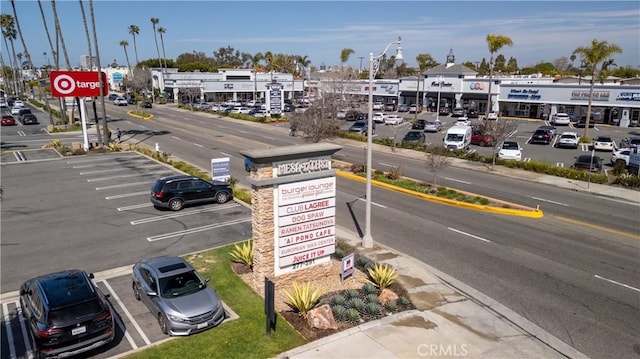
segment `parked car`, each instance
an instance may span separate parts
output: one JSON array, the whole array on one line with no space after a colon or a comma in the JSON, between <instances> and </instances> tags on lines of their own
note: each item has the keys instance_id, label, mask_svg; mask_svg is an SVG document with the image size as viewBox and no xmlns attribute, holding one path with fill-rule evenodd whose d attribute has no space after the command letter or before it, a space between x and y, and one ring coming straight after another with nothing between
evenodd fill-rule
<instances>
[{"instance_id":1,"label":"parked car","mask_svg":"<svg viewBox=\"0 0 640 359\"><path fill-rule=\"evenodd\" d=\"M454 126L471 126L471 122L469 118L465 116L461 117L459 117L454 124Z\"/></svg>"},{"instance_id":2,"label":"parked car","mask_svg":"<svg viewBox=\"0 0 640 359\"><path fill-rule=\"evenodd\" d=\"M612 165L623 164L625 167L629 165L629 163L631 151L629 148L624 148L622 149L614 150L611 157L610 162Z\"/></svg>"},{"instance_id":3,"label":"parked car","mask_svg":"<svg viewBox=\"0 0 640 359\"><path fill-rule=\"evenodd\" d=\"M39 124L39 122L36 116L32 113L27 113L23 115L21 121L23 125L32 125Z\"/></svg>"},{"instance_id":4,"label":"parked car","mask_svg":"<svg viewBox=\"0 0 640 359\"><path fill-rule=\"evenodd\" d=\"M374 112L373 115L372 120L377 123L384 123L386 115L382 112Z\"/></svg>"},{"instance_id":5,"label":"parked car","mask_svg":"<svg viewBox=\"0 0 640 359\"><path fill-rule=\"evenodd\" d=\"M582 116L575 124L574 126L580 128L584 128L586 125L586 116ZM592 115L590 118L589 124L589 128L593 128L595 125L595 120Z\"/></svg>"},{"instance_id":6,"label":"parked car","mask_svg":"<svg viewBox=\"0 0 640 359\"><path fill-rule=\"evenodd\" d=\"M555 147L562 148L572 148L577 149L579 145L579 137L577 133L575 132L563 132L559 137L555 145Z\"/></svg>"},{"instance_id":7,"label":"parked car","mask_svg":"<svg viewBox=\"0 0 640 359\"><path fill-rule=\"evenodd\" d=\"M551 125L563 125L567 126L569 125L571 121L570 116L566 113L557 113L553 115L552 116L550 122Z\"/></svg>"},{"instance_id":8,"label":"parked car","mask_svg":"<svg viewBox=\"0 0 640 359\"><path fill-rule=\"evenodd\" d=\"M467 116L470 118L477 118L479 117L479 113L477 109L474 108L470 108L467 113Z\"/></svg>"},{"instance_id":9,"label":"parked car","mask_svg":"<svg viewBox=\"0 0 640 359\"><path fill-rule=\"evenodd\" d=\"M412 104L409 106L408 113L421 113L422 111L422 107L420 105L414 104Z\"/></svg>"},{"instance_id":10,"label":"parked car","mask_svg":"<svg viewBox=\"0 0 640 359\"><path fill-rule=\"evenodd\" d=\"M13 106L18 107L25 107L25 103L21 100L15 100L13 104Z\"/></svg>"},{"instance_id":11,"label":"parked car","mask_svg":"<svg viewBox=\"0 0 640 359\"><path fill-rule=\"evenodd\" d=\"M153 205L157 208L167 208L174 211L181 210L185 206L195 204L210 202L224 203L232 199L232 191L231 187L228 183L219 181L207 181L194 176L184 175L177 175L159 178L153 185L150 198Z\"/></svg>"},{"instance_id":12,"label":"parked car","mask_svg":"<svg viewBox=\"0 0 640 359\"><path fill-rule=\"evenodd\" d=\"M375 101L372 106L374 111L383 111L384 109L384 103L379 101Z\"/></svg>"},{"instance_id":13,"label":"parked car","mask_svg":"<svg viewBox=\"0 0 640 359\"><path fill-rule=\"evenodd\" d=\"M349 127L348 132L358 133L362 135L367 135L368 122L365 118L361 120L356 120L353 124L353 125ZM375 122L373 122L372 133L375 134Z\"/></svg>"},{"instance_id":14,"label":"parked car","mask_svg":"<svg viewBox=\"0 0 640 359\"><path fill-rule=\"evenodd\" d=\"M39 276L28 280L22 284L19 291L20 299L20 305L27 329L32 335L36 358L57 357L77 355L107 344L113 340L115 335L114 313L106 297L102 292L91 280L94 276L81 270L73 269Z\"/></svg>"},{"instance_id":15,"label":"parked car","mask_svg":"<svg viewBox=\"0 0 640 359\"><path fill-rule=\"evenodd\" d=\"M543 126L539 126L538 129L547 130L549 131L552 138L556 136L557 132L557 130L555 126L551 125L541 125Z\"/></svg>"},{"instance_id":16,"label":"parked car","mask_svg":"<svg viewBox=\"0 0 640 359\"><path fill-rule=\"evenodd\" d=\"M451 116L452 117L463 117L465 114L465 112L463 108L456 108L452 111Z\"/></svg>"},{"instance_id":17,"label":"parked car","mask_svg":"<svg viewBox=\"0 0 640 359\"><path fill-rule=\"evenodd\" d=\"M488 113L486 117L487 120L498 120L498 116L497 112L493 111L492 111Z\"/></svg>"},{"instance_id":18,"label":"parked car","mask_svg":"<svg viewBox=\"0 0 640 359\"><path fill-rule=\"evenodd\" d=\"M614 151L616 146L615 147L615 143L611 137L607 136L597 136L592 142L593 149L596 151Z\"/></svg>"},{"instance_id":19,"label":"parked car","mask_svg":"<svg viewBox=\"0 0 640 359\"><path fill-rule=\"evenodd\" d=\"M602 159L596 156L592 156L590 155L583 155L577 156L572 168L579 169L587 170L593 172L598 172L602 171Z\"/></svg>"},{"instance_id":20,"label":"parked car","mask_svg":"<svg viewBox=\"0 0 640 359\"><path fill-rule=\"evenodd\" d=\"M186 336L212 328L222 323L225 318L225 313L223 305L217 293L208 284L212 277L202 278L196 271L193 266L180 257L164 256L145 259L138 262L133 266L132 275L132 289L135 298L143 303L157 320L162 332L172 336Z\"/></svg>"},{"instance_id":21,"label":"parked car","mask_svg":"<svg viewBox=\"0 0 640 359\"><path fill-rule=\"evenodd\" d=\"M416 130L424 130L427 120L421 119L419 119L413 123L411 129Z\"/></svg>"},{"instance_id":22,"label":"parked car","mask_svg":"<svg viewBox=\"0 0 640 359\"><path fill-rule=\"evenodd\" d=\"M513 160L520 161L522 158L522 149L517 141L504 141L498 149L498 158L506 160Z\"/></svg>"},{"instance_id":23,"label":"parked car","mask_svg":"<svg viewBox=\"0 0 640 359\"><path fill-rule=\"evenodd\" d=\"M387 125L399 125L403 123L404 123L404 119L402 116L394 114L390 114L392 115L386 115L384 119L384 123Z\"/></svg>"},{"instance_id":24,"label":"parked car","mask_svg":"<svg viewBox=\"0 0 640 359\"><path fill-rule=\"evenodd\" d=\"M477 130L472 132L471 144L478 145L482 147L489 146L489 147L493 146L496 141L495 142L495 137L489 134L479 130Z\"/></svg>"},{"instance_id":25,"label":"parked car","mask_svg":"<svg viewBox=\"0 0 640 359\"><path fill-rule=\"evenodd\" d=\"M144 101L141 103L141 107L144 108L152 108L152 103L149 101Z\"/></svg>"},{"instance_id":26,"label":"parked car","mask_svg":"<svg viewBox=\"0 0 640 359\"><path fill-rule=\"evenodd\" d=\"M118 95L114 93L112 93L108 95L108 100L110 101L114 101L117 97L118 99Z\"/></svg>"},{"instance_id":27,"label":"parked car","mask_svg":"<svg viewBox=\"0 0 640 359\"><path fill-rule=\"evenodd\" d=\"M625 138L624 138L620 141L619 148L627 148L640 147L640 137L627 137Z\"/></svg>"},{"instance_id":28,"label":"parked car","mask_svg":"<svg viewBox=\"0 0 640 359\"><path fill-rule=\"evenodd\" d=\"M441 107L439 110L439 115L447 116L451 114L451 112L450 108L446 107Z\"/></svg>"},{"instance_id":29,"label":"parked car","mask_svg":"<svg viewBox=\"0 0 640 359\"><path fill-rule=\"evenodd\" d=\"M397 111L400 112L408 112L409 110L409 106L405 104L400 104Z\"/></svg>"},{"instance_id":30,"label":"parked car","mask_svg":"<svg viewBox=\"0 0 640 359\"><path fill-rule=\"evenodd\" d=\"M16 123L15 118L11 115L7 114L3 114L5 115L2 115L1 124L3 126L11 126L16 125Z\"/></svg>"},{"instance_id":31,"label":"parked car","mask_svg":"<svg viewBox=\"0 0 640 359\"><path fill-rule=\"evenodd\" d=\"M427 132L440 132L442 129L442 123L438 120L434 120L432 121L426 121L424 125L424 131Z\"/></svg>"},{"instance_id":32,"label":"parked car","mask_svg":"<svg viewBox=\"0 0 640 359\"><path fill-rule=\"evenodd\" d=\"M11 109L11 114L14 115L18 115L20 111L23 107L21 106L16 106L14 105Z\"/></svg>"},{"instance_id":33,"label":"parked car","mask_svg":"<svg viewBox=\"0 0 640 359\"><path fill-rule=\"evenodd\" d=\"M552 141L553 136L551 135L551 131L547 129L537 129L533 134L530 139L529 142L531 144L537 143L548 144Z\"/></svg>"},{"instance_id":34,"label":"parked car","mask_svg":"<svg viewBox=\"0 0 640 359\"><path fill-rule=\"evenodd\" d=\"M421 131L412 130L408 132L407 132L403 138L402 143L424 144L426 138L425 134Z\"/></svg>"},{"instance_id":35,"label":"parked car","mask_svg":"<svg viewBox=\"0 0 640 359\"><path fill-rule=\"evenodd\" d=\"M385 111L389 111L390 112L395 111L397 107L396 104L392 103L387 103L384 108Z\"/></svg>"}]
</instances>

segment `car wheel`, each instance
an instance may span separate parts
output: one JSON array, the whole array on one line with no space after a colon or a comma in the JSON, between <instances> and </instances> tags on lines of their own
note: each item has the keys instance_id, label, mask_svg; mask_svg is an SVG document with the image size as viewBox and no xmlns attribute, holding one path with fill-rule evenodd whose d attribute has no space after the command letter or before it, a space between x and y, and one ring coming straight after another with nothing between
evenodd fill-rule
<instances>
[{"instance_id":1,"label":"car wheel","mask_svg":"<svg viewBox=\"0 0 640 359\"><path fill-rule=\"evenodd\" d=\"M615 162L615 166L627 166L627 164L625 160L621 159L617 159Z\"/></svg>"},{"instance_id":2,"label":"car wheel","mask_svg":"<svg viewBox=\"0 0 640 359\"><path fill-rule=\"evenodd\" d=\"M141 296L137 287L134 281L132 284L132 287L135 299L139 301L141 300Z\"/></svg>"},{"instance_id":3,"label":"car wheel","mask_svg":"<svg viewBox=\"0 0 640 359\"><path fill-rule=\"evenodd\" d=\"M182 209L183 208L183 204L182 200L176 198L169 200L169 208L174 211L178 211Z\"/></svg>"},{"instance_id":4,"label":"car wheel","mask_svg":"<svg viewBox=\"0 0 640 359\"><path fill-rule=\"evenodd\" d=\"M165 316L161 313L159 313L158 316L158 323L163 334L167 335L168 334L169 334L168 328Z\"/></svg>"},{"instance_id":5,"label":"car wheel","mask_svg":"<svg viewBox=\"0 0 640 359\"><path fill-rule=\"evenodd\" d=\"M229 200L229 196L228 193L224 192L220 192L216 194L215 198L216 202L220 204L225 203Z\"/></svg>"}]
</instances>

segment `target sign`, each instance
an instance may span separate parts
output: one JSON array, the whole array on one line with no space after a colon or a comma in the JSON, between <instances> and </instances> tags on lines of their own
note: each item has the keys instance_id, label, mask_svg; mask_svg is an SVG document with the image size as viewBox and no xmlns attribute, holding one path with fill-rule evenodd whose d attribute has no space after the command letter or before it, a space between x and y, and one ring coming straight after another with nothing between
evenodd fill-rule
<instances>
[{"instance_id":1,"label":"target sign","mask_svg":"<svg viewBox=\"0 0 640 359\"><path fill-rule=\"evenodd\" d=\"M100 96L100 85L99 74L102 76L103 94L108 95L108 89L105 72L87 71L52 71L50 74L50 80L52 96L57 97L96 97Z\"/></svg>"}]
</instances>

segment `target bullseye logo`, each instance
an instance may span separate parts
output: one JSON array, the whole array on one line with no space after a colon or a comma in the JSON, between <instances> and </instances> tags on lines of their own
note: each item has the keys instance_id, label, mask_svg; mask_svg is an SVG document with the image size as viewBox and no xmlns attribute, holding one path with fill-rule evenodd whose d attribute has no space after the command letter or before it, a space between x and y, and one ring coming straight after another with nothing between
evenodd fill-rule
<instances>
[{"instance_id":1,"label":"target bullseye logo","mask_svg":"<svg viewBox=\"0 0 640 359\"><path fill-rule=\"evenodd\" d=\"M57 76L52 83L53 88L54 87L56 91L62 94L68 95L74 91L76 87L75 82L71 76L63 74Z\"/></svg>"},{"instance_id":2,"label":"target bullseye logo","mask_svg":"<svg viewBox=\"0 0 640 359\"><path fill-rule=\"evenodd\" d=\"M103 95L108 95L108 89L106 76L104 72L86 71L52 71L50 75L51 92L54 97L96 97L100 96L100 77L102 77Z\"/></svg>"}]
</instances>

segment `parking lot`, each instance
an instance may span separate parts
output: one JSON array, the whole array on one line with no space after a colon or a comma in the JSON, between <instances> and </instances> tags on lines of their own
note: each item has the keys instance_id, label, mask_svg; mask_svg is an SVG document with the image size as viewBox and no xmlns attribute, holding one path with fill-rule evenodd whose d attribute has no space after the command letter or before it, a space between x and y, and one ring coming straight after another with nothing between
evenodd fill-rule
<instances>
[{"instance_id":1,"label":"parking lot","mask_svg":"<svg viewBox=\"0 0 640 359\"><path fill-rule=\"evenodd\" d=\"M179 212L161 211L154 208L149 201L150 188L156 178L177 173L171 168L137 153L110 153L93 155L61 158L53 156L35 161L3 161L2 238L1 268L2 292L0 336L3 358L30 358L33 347L26 324L22 319L17 293L20 284L29 278L66 269L80 268L96 274L95 284L105 293L110 295L110 301L117 315L117 334L114 343L91 354L95 358L107 358L158 342L167 338L161 333L155 318L132 294L130 272L131 265L141 258L163 255L181 255L244 240L251 237L251 214L249 209L235 202L188 207ZM228 317L234 316L227 307ZM215 289L215 277L211 283Z\"/></svg>"},{"instance_id":2,"label":"parking lot","mask_svg":"<svg viewBox=\"0 0 640 359\"><path fill-rule=\"evenodd\" d=\"M577 149L563 148L555 148L554 144L562 132L576 132L578 136L582 135L584 128L575 128L572 124L568 126L556 126L557 133L550 145L540 144L530 144L529 140L537 128L543 125L549 125L549 123L541 120L529 120L525 119L519 120L509 119L509 121L515 121L517 125L516 131L509 138L518 142L522 148L523 161L529 161L534 160L553 164L559 167L569 167L573 165L575 158L582 153L587 153L591 151L589 144L580 144ZM399 114L405 119L404 123L397 126L380 124L376 124L375 138L395 138L398 143L411 128L411 122L416 115L404 112ZM637 128L624 128L605 125L595 125L594 129L589 127L589 137L593 138L597 136L610 136L618 144L623 137L638 136L639 132ZM442 123L442 130L435 133L425 132L425 143L429 145L442 145L443 138L450 127L454 126L456 118L440 115L439 119ZM491 157L492 148L471 145L470 150L484 156ZM596 155L603 159L605 169L610 168L609 163L611 156L611 152L597 152ZM436 114L432 112L422 112L416 118L421 119L436 120ZM341 128L346 130L352 125L354 121L345 121ZM472 118L472 124L481 124L480 120Z\"/></svg>"}]
</instances>

